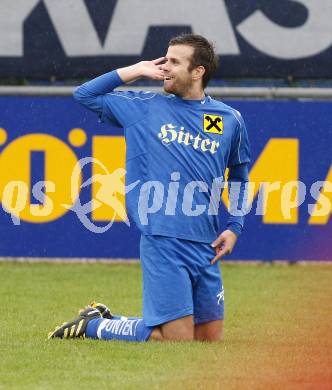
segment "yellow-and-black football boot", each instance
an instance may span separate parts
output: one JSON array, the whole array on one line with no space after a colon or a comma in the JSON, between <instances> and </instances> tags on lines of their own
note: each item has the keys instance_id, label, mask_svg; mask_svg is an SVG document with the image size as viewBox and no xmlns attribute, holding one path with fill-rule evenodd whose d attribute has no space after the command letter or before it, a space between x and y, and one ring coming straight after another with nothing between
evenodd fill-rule
<instances>
[{"instance_id":1,"label":"yellow-and-black football boot","mask_svg":"<svg viewBox=\"0 0 332 390\"><path fill-rule=\"evenodd\" d=\"M48 334L48 339L55 338L85 338L86 327L88 323L91 319L102 318L102 316L99 310L90 306L89 306L83 310L81 310L78 317L69 322L66 322L56 328Z\"/></svg>"}]
</instances>

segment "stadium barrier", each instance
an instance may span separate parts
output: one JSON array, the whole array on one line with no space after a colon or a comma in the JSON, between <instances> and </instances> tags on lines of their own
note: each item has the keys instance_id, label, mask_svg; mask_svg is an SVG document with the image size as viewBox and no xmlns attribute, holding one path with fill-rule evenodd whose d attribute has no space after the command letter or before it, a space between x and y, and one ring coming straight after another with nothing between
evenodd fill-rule
<instances>
[{"instance_id":1,"label":"stadium barrier","mask_svg":"<svg viewBox=\"0 0 332 390\"><path fill-rule=\"evenodd\" d=\"M216 87L207 87L206 93L217 98L227 98L276 99L307 99L332 100L332 88L312 88L298 87L294 88L282 87L250 87L246 88L242 87ZM67 86L0 86L0 96L72 96L75 87ZM138 91L144 89L151 91L151 92L162 93L163 91L162 87L155 86L143 87L131 86L130 89L134 91ZM126 88L120 87L116 90L125 90Z\"/></svg>"},{"instance_id":2,"label":"stadium barrier","mask_svg":"<svg viewBox=\"0 0 332 390\"><path fill-rule=\"evenodd\" d=\"M124 167L125 145L122 129L98 123L96 116L78 105L71 97L73 87L0 87L0 196L2 207L0 211L0 256L11 257L43 257L134 258L138 256L139 234L134 226L128 227L107 203L101 194L100 189L114 191L113 187L98 180L86 186L81 185L93 176L105 177L118 168ZM332 114L331 105L332 93L331 89L209 88L208 93L223 99L242 113L248 128L252 147L251 182L255 184L250 193L250 211L247 216L245 230L235 250L229 259L250 260L332 260L331 228L332 180L331 154L332 136ZM77 173L73 184L73 173L78 160L85 166ZM222 208L227 207L227 197L223 196ZM123 205L124 196L118 195Z\"/></svg>"}]
</instances>

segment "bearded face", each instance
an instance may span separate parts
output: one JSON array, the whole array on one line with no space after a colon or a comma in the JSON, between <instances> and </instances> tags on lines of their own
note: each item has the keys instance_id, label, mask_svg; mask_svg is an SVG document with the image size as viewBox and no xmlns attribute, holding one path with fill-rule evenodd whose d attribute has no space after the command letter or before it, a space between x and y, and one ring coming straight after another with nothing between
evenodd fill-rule
<instances>
[{"instance_id":1,"label":"bearded face","mask_svg":"<svg viewBox=\"0 0 332 390\"><path fill-rule=\"evenodd\" d=\"M192 88L193 82L192 71L189 70L194 49L190 46L184 45L175 45L169 47L166 56L167 62L161 66L164 73L164 88L165 92L174 94L181 97L185 96L188 91Z\"/></svg>"}]
</instances>

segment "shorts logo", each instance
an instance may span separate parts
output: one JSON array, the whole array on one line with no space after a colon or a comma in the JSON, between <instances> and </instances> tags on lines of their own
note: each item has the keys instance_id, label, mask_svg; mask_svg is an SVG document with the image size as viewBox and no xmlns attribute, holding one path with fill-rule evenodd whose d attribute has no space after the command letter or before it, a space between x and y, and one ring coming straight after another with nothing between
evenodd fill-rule
<instances>
[{"instance_id":1,"label":"shorts logo","mask_svg":"<svg viewBox=\"0 0 332 390\"><path fill-rule=\"evenodd\" d=\"M224 301L224 290L223 288L219 294L217 294L218 301L217 302L218 306L220 303L220 301Z\"/></svg>"},{"instance_id":2,"label":"shorts logo","mask_svg":"<svg viewBox=\"0 0 332 390\"><path fill-rule=\"evenodd\" d=\"M223 117L209 114L204 114L204 132L209 133L219 134L223 134Z\"/></svg>"}]
</instances>

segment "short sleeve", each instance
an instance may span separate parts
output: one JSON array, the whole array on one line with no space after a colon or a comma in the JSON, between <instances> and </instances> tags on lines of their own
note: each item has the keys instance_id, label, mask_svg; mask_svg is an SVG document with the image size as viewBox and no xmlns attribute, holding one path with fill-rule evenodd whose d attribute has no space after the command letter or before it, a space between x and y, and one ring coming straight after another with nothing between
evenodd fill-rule
<instances>
[{"instance_id":1,"label":"short sleeve","mask_svg":"<svg viewBox=\"0 0 332 390\"><path fill-rule=\"evenodd\" d=\"M105 121L107 119L113 122L116 121L121 127L128 127L142 119L148 114L150 101L157 95L153 93L141 91L137 92L129 91L113 91L115 92L108 93L103 96L103 106L101 116L101 121Z\"/></svg>"},{"instance_id":2,"label":"short sleeve","mask_svg":"<svg viewBox=\"0 0 332 390\"><path fill-rule=\"evenodd\" d=\"M247 130L244 122L241 115L238 111L233 111L237 121L237 123L232 143L230 155L228 163L228 167L240 164L249 163L250 161L250 145Z\"/></svg>"}]
</instances>

